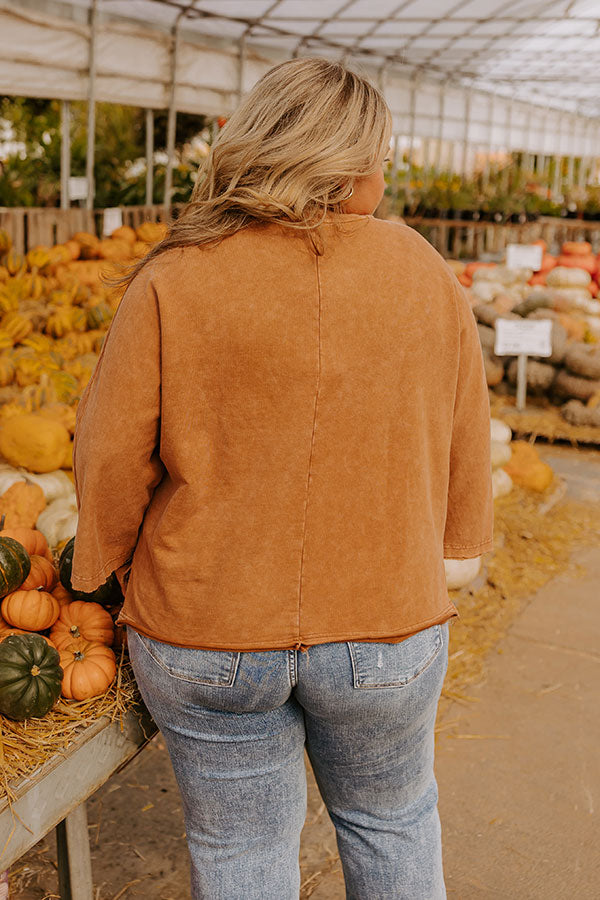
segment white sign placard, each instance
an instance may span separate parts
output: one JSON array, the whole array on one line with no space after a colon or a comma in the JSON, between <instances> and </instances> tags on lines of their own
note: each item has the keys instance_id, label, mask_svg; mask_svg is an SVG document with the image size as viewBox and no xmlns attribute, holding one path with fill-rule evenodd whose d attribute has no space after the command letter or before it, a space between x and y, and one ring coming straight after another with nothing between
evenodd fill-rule
<instances>
[{"instance_id":1,"label":"white sign placard","mask_svg":"<svg viewBox=\"0 0 600 900\"><path fill-rule=\"evenodd\" d=\"M109 236L116 229L122 227L123 222L122 219L122 209L118 207L116 208L107 208L104 210L103 221L103 236Z\"/></svg>"},{"instance_id":2,"label":"white sign placard","mask_svg":"<svg viewBox=\"0 0 600 900\"><path fill-rule=\"evenodd\" d=\"M508 355L523 355L546 357L551 355L552 351L551 333L552 329L552 321L548 319L530 320L504 319L500 318L496 320L495 333L495 342L494 353L499 356Z\"/></svg>"},{"instance_id":3,"label":"white sign placard","mask_svg":"<svg viewBox=\"0 0 600 900\"><path fill-rule=\"evenodd\" d=\"M70 176L68 182L69 200L78 200L87 199L88 187L87 177L83 176Z\"/></svg>"},{"instance_id":4,"label":"white sign placard","mask_svg":"<svg viewBox=\"0 0 600 900\"><path fill-rule=\"evenodd\" d=\"M536 245L508 244L506 254L506 267L512 269L531 269L534 271L539 271L542 265L543 251L541 246Z\"/></svg>"}]
</instances>

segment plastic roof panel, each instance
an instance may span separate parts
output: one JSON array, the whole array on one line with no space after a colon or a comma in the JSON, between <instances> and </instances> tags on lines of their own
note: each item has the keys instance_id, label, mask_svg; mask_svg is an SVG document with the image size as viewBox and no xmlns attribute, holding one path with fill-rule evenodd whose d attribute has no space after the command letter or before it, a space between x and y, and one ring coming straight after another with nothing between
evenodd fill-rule
<instances>
[{"instance_id":1,"label":"plastic roof panel","mask_svg":"<svg viewBox=\"0 0 600 900\"><path fill-rule=\"evenodd\" d=\"M437 90L440 82L459 91L490 91L499 96L537 104L542 111L552 107L599 119L600 115L600 69L596 61L600 54L600 0L194 0L97 0L100 27L121 29L124 34L158 31L168 42L168 32L178 21L182 37L203 54L205 45L237 58L241 36L245 35L249 55L269 61L296 55L322 55L365 67L374 75L380 67L386 68L386 91L393 80L414 77L423 85L429 79ZM61 15L84 29L74 59L85 59L87 12L93 0L0 0L0 18L4 7L57 19ZM5 50L6 73L10 64L46 66L44 40L25 42L18 55L7 38L0 35L0 50ZM237 84L235 78L222 85L223 97L235 96ZM168 63L165 71L154 80L164 85L170 77ZM35 81L34 68L27 72L27 85ZM400 102L393 115L407 115ZM80 66L79 81L85 79L85 68ZM4 81L15 83L10 72ZM249 79L242 73L244 87Z\"/></svg>"}]
</instances>

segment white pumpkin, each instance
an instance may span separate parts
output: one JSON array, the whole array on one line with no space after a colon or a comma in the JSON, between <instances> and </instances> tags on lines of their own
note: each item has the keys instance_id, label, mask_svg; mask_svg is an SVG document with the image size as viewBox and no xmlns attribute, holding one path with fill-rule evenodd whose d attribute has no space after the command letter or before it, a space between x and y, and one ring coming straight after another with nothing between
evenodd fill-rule
<instances>
[{"instance_id":1,"label":"white pumpkin","mask_svg":"<svg viewBox=\"0 0 600 900\"><path fill-rule=\"evenodd\" d=\"M512 479L504 469L498 468L492 472L492 491L494 499L505 496L511 492L513 485Z\"/></svg>"},{"instance_id":2,"label":"white pumpkin","mask_svg":"<svg viewBox=\"0 0 600 900\"><path fill-rule=\"evenodd\" d=\"M63 541L68 540L76 534L78 519L77 505L74 494L71 498L60 498L51 502L39 516L36 522L37 529L43 533L47 540L50 547L53 548Z\"/></svg>"},{"instance_id":3,"label":"white pumpkin","mask_svg":"<svg viewBox=\"0 0 600 900\"><path fill-rule=\"evenodd\" d=\"M457 590L466 586L475 580L480 571L481 563L481 557L477 557L472 559L444 559L444 563L446 575L447 590Z\"/></svg>"},{"instance_id":4,"label":"white pumpkin","mask_svg":"<svg viewBox=\"0 0 600 900\"><path fill-rule=\"evenodd\" d=\"M510 444L491 440L491 461L492 469L496 469L504 465L510 461L512 454Z\"/></svg>"},{"instance_id":5,"label":"white pumpkin","mask_svg":"<svg viewBox=\"0 0 600 900\"><path fill-rule=\"evenodd\" d=\"M572 267L557 266L549 272L546 277L546 284L550 287L566 287L570 288L585 287L592 281L590 273L583 269Z\"/></svg>"},{"instance_id":6,"label":"white pumpkin","mask_svg":"<svg viewBox=\"0 0 600 900\"><path fill-rule=\"evenodd\" d=\"M499 419L491 418L490 425L491 438L492 442L504 443L505 444L510 443L512 436L512 432L509 426L500 420Z\"/></svg>"}]
</instances>

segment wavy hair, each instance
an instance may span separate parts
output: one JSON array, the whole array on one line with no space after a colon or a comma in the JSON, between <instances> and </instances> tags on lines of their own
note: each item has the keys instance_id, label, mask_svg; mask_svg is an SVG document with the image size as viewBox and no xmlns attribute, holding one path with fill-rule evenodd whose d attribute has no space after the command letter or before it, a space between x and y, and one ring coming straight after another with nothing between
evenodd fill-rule
<instances>
[{"instance_id":1,"label":"wavy hair","mask_svg":"<svg viewBox=\"0 0 600 900\"><path fill-rule=\"evenodd\" d=\"M270 69L255 85L220 131L206 159L200 167L190 201L171 225L167 236L117 282L127 284L147 262L169 248L214 244L250 224L273 223L312 233L330 213L342 213L342 204L350 198L353 179L373 173L381 165L387 152L391 134L391 115L382 94L365 78L339 63L320 58L301 58L284 62Z\"/></svg>"}]
</instances>

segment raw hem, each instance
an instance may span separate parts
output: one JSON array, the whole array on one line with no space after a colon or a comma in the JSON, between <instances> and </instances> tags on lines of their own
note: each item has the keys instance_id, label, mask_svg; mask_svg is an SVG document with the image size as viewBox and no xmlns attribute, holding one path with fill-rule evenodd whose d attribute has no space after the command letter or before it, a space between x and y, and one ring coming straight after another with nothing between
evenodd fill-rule
<instances>
[{"instance_id":1,"label":"raw hem","mask_svg":"<svg viewBox=\"0 0 600 900\"><path fill-rule=\"evenodd\" d=\"M385 642L394 643L435 624L443 624L453 617L460 617L455 604L451 603L435 616L392 633L386 632L366 632L327 634L306 634L301 637L291 636L276 642L259 642L207 643L195 644L171 641L138 625L134 620L120 613L116 624L129 626L147 637L158 641L192 649L255 652L274 650L302 649L319 644L350 641L365 642Z\"/></svg>"},{"instance_id":2,"label":"raw hem","mask_svg":"<svg viewBox=\"0 0 600 900\"><path fill-rule=\"evenodd\" d=\"M475 558L486 552L493 550L493 538L479 544L473 545L444 545L444 559L466 559Z\"/></svg>"},{"instance_id":3,"label":"raw hem","mask_svg":"<svg viewBox=\"0 0 600 900\"><path fill-rule=\"evenodd\" d=\"M110 558L95 575L89 577L74 575L72 572L71 581L72 587L77 590L89 593L104 585L112 573L131 559L131 552Z\"/></svg>"}]
</instances>

